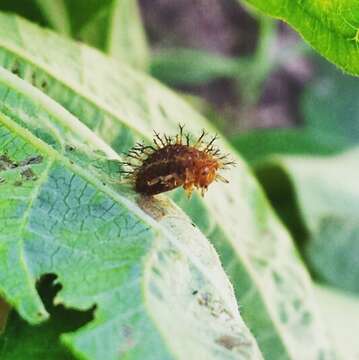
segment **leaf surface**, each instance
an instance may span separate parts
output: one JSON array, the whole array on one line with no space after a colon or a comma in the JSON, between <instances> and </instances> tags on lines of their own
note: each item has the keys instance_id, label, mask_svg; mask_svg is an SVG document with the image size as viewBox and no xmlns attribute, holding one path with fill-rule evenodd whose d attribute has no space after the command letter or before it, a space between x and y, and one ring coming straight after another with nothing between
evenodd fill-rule
<instances>
[{"instance_id":1,"label":"leaf surface","mask_svg":"<svg viewBox=\"0 0 359 360\"><path fill-rule=\"evenodd\" d=\"M240 70L246 70L239 59L233 59L215 54L202 50L183 48L175 48L155 52L151 60L151 75L167 84L180 85L196 85L208 82L220 77L237 77Z\"/></svg>"},{"instance_id":2,"label":"leaf surface","mask_svg":"<svg viewBox=\"0 0 359 360\"><path fill-rule=\"evenodd\" d=\"M96 1L80 0L76 1L62 0L58 1L34 0L51 26L58 32L82 41L99 49L112 56L130 64L131 66L146 69L148 64L148 50L143 27L138 7L137 0L110 0Z\"/></svg>"},{"instance_id":3,"label":"leaf surface","mask_svg":"<svg viewBox=\"0 0 359 360\"><path fill-rule=\"evenodd\" d=\"M256 342L240 318L232 288L220 265L218 256L204 237L178 208L166 199L145 202L122 186L111 186L112 167L103 165L110 159L115 159L119 156L98 137L58 104L29 84L1 68L0 73L0 144L2 179L0 201L1 232L0 239L0 292L25 320L35 325L49 317L35 288L35 281L45 274L54 273L63 287L53 302L71 308L86 310L95 305L94 320L76 331L62 335L62 340L79 359L116 359L120 357L156 359L183 358L235 359L239 352L243 358L261 359ZM6 346L6 337L2 337L0 348L3 358L11 358L13 349ZM221 339L230 336L237 346L227 347Z\"/></svg>"},{"instance_id":4,"label":"leaf surface","mask_svg":"<svg viewBox=\"0 0 359 360\"><path fill-rule=\"evenodd\" d=\"M288 212L287 207L279 207L284 202L289 202L280 196L285 192L287 188L291 188L294 194L294 202L286 206L293 208L298 207L302 224L306 230L307 242L301 239L301 244L305 249L305 253L308 264L319 279L343 289L354 292L359 293L359 285L357 280L359 275L359 264L358 260L359 246L358 208L359 200L358 184L359 180L358 163L359 150L357 148L341 155L329 157L310 157L280 156L269 158L258 165L258 173L268 193L275 203L280 203L278 208L281 213ZM291 227L296 226L299 218L293 218L293 224L288 221Z\"/></svg>"},{"instance_id":5,"label":"leaf surface","mask_svg":"<svg viewBox=\"0 0 359 360\"><path fill-rule=\"evenodd\" d=\"M320 135L324 136L329 135L338 139L338 143L341 140L343 144L342 148L359 144L359 103L358 99L359 89L359 83L358 79L344 74L333 66L325 61L315 58L314 60L316 75L313 81L304 90L301 99L301 110L305 117L305 123L313 132L317 132L318 136L318 142L321 141Z\"/></svg>"},{"instance_id":6,"label":"leaf surface","mask_svg":"<svg viewBox=\"0 0 359 360\"><path fill-rule=\"evenodd\" d=\"M359 76L359 63L358 59L359 51L359 3L355 0L338 0L334 1L320 0L246 0L245 2L251 5L266 14L285 21L301 34L304 39L315 49L322 55L345 71L353 75Z\"/></svg>"},{"instance_id":7,"label":"leaf surface","mask_svg":"<svg viewBox=\"0 0 359 360\"><path fill-rule=\"evenodd\" d=\"M262 130L255 130L232 137L233 146L249 161L254 164L266 157L275 154L292 155L317 154L334 154L341 150L348 142L344 139L332 134L325 134L307 129L264 129Z\"/></svg>"},{"instance_id":8,"label":"leaf surface","mask_svg":"<svg viewBox=\"0 0 359 360\"><path fill-rule=\"evenodd\" d=\"M266 358L298 359L332 355L334 351L325 334L314 303L309 277L298 258L290 237L271 210L261 190L243 161L238 157L239 166L228 173L230 184L216 184L211 187L204 200L195 195L189 202L184 196L181 189L172 193L177 202L211 240L219 253L224 266L234 285L236 295L241 307L244 320L256 337L259 347ZM152 129L173 133L177 131L178 123L184 123L188 131L195 135L199 134L202 127L211 130L209 124L183 101L155 81L116 62L85 46L79 46L33 26L19 19L6 16L2 22L7 25L0 34L0 63L37 87L76 116L99 137L119 152L126 150L137 140L150 141ZM234 152L223 140L220 145L223 149ZM42 137L48 145L52 140ZM14 34L13 38L8 38L9 31ZM26 41L31 38L38 41Z\"/></svg>"},{"instance_id":9,"label":"leaf surface","mask_svg":"<svg viewBox=\"0 0 359 360\"><path fill-rule=\"evenodd\" d=\"M341 349L347 359L355 359L359 358L359 345L357 339L357 335L359 331L359 300L358 296L354 296L345 292L338 291L332 288L315 285L315 293L321 310L335 342Z\"/></svg>"}]
</instances>

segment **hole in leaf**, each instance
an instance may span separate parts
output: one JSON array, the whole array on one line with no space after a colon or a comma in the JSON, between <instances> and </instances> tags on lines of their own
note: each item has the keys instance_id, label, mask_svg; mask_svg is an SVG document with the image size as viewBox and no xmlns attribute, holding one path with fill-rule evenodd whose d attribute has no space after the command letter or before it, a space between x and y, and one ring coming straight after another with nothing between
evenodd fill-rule
<instances>
[{"instance_id":1,"label":"hole in leaf","mask_svg":"<svg viewBox=\"0 0 359 360\"><path fill-rule=\"evenodd\" d=\"M61 327L62 331L60 332L67 332L74 331L81 327L87 323L93 320L93 314L95 307L85 311L76 310L66 308L61 304L54 306L53 301L56 295L61 289L62 285L58 283L54 284L57 277L55 274L47 274L42 276L40 280L37 285L38 292L46 309L50 315L50 322L58 322L59 328Z\"/></svg>"},{"instance_id":2,"label":"hole in leaf","mask_svg":"<svg viewBox=\"0 0 359 360\"><path fill-rule=\"evenodd\" d=\"M61 344L59 339L61 334L74 331L83 326L93 319L93 315L94 307L86 311L82 311L71 309L67 309L62 305L54 305L53 302L55 296L61 288L61 284L53 284L57 276L53 274L47 274L41 278L37 285L37 289L46 309L50 315L50 319L44 323L36 326L32 326L27 323L14 311L10 314L6 328L2 336L0 336L0 351L2 360L19 359L36 360L41 359L64 360L73 360L74 358L64 345Z\"/></svg>"}]
</instances>

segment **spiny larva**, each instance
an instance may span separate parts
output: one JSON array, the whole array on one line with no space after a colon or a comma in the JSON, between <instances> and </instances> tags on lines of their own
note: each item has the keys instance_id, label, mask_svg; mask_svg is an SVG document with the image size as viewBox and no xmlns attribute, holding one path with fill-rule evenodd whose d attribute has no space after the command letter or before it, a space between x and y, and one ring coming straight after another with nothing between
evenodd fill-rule
<instances>
[{"instance_id":1,"label":"spiny larva","mask_svg":"<svg viewBox=\"0 0 359 360\"><path fill-rule=\"evenodd\" d=\"M203 196L212 182L217 180L228 183L228 182L223 176L219 174L219 171L235 165L233 161L228 160L228 154L222 155L219 149L214 145L217 135L213 136L209 142L205 141L207 134L203 129L197 140L191 143L189 134L184 134L183 130L185 126L179 125L179 133L173 137L165 135L161 136L154 130L153 145L146 145L142 143L136 144L126 155L129 160L122 163L130 169L123 171L133 184L135 191L143 195L151 196L183 186L189 198L194 188L200 189Z\"/></svg>"}]
</instances>

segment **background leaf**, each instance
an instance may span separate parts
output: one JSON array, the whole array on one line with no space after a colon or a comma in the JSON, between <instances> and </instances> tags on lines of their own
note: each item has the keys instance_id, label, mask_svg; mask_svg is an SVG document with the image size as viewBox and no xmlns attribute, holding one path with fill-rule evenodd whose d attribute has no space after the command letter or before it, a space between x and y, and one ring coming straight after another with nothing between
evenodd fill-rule
<instances>
[{"instance_id":1,"label":"background leaf","mask_svg":"<svg viewBox=\"0 0 359 360\"><path fill-rule=\"evenodd\" d=\"M328 136L336 137L340 141L348 147L358 145L359 133L359 104L358 100L359 88L359 83L358 79L344 74L342 72L323 60L315 59L316 77L303 92L301 104L302 112L305 118L305 125L312 131L323 137Z\"/></svg>"},{"instance_id":2,"label":"background leaf","mask_svg":"<svg viewBox=\"0 0 359 360\"><path fill-rule=\"evenodd\" d=\"M69 13L67 8L66 1L62 0L53 1L41 0L33 0L34 5L32 6L37 6L41 11L49 26L56 30L58 32L62 34L70 37L72 34L72 30L71 17Z\"/></svg>"},{"instance_id":3,"label":"background leaf","mask_svg":"<svg viewBox=\"0 0 359 360\"><path fill-rule=\"evenodd\" d=\"M243 66L240 60L233 59L197 49L173 48L154 53L151 59L151 74L162 82L172 85L192 85L204 83L220 77L236 77Z\"/></svg>"},{"instance_id":4,"label":"background leaf","mask_svg":"<svg viewBox=\"0 0 359 360\"><path fill-rule=\"evenodd\" d=\"M338 66L347 72L353 75L359 75L359 65L358 58L359 50L358 46L359 42L359 4L354 0L325 1L305 2L301 1L289 2L278 0L246 0L246 2L266 14L285 21L301 34L306 41L316 49L319 53Z\"/></svg>"},{"instance_id":5,"label":"background leaf","mask_svg":"<svg viewBox=\"0 0 359 360\"><path fill-rule=\"evenodd\" d=\"M24 0L2 0L0 4L0 9L5 12L13 12L26 18L32 21L43 25L47 25L47 20L43 15L41 9L37 5L34 0L22 1Z\"/></svg>"},{"instance_id":6,"label":"background leaf","mask_svg":"<svg viewBox=\"0 0 359 360\"><path fill-rule=\"evenodd\" d=\"M359 328L359 298L345 292L336 291L336 290L328 287L316 286L315 291L319 306L324 318L330 329L332 337L336 344L341 350L347 359L355 359L359 357L359 347L356 334L358 334Z\"/></svg>"},{"instance_id":7,"label":"background leaf","mask_svg":"<svg viewBox=\"0 0 359 360\"><path fill-rule=\"evenodd\" d=\"M108 0L104 1L66 1L66 5L70 16L73 37L98 48L110 55L140 69L146 69L148 65L148 52L147 45L137 3L137 0Z\"/></svg>"},{"instance_id":8,"label":"background leaf","mask_svg":"<svg viewBox=\"0 0 359 360\"><path fill-rule=\"evenodd\" d=\"M274 206L293 234L301 247L305 249L305 258L311 271L321 280L348 290L357 292L358 288L356 279L358 266L356 258L357 251L356 228L356 190L351 184L357 177L357 165L355 159L348 156L321 158L311 155L334 155L358 145L359 121L359 105L355 95L359 90L359 84L356 79L341 73L328 63L317 60L316 65L319 70L316 77L304 91L301 101L301 109L305 122L303 128L289 129L273 129L251 132L233 138L233 142L237 149L251 160ZM300 155L300 157L289 157L288 155ZM304 244L306 237L309 242Z\"/></svg>"},{"instance_id":9,"label":"background leaf","mask_svg":"<svg viewBox=\"0 0 359 360\"><path fill-rule=\"evenodd\" d=\"M267 160L258 165L257 172L269 196L276 205L279 212L297 237L303 249L308 265L319 279L339 288L358 293L359 260L357 255L359 251L358 206L359 202L358 185L359 178L358 167L358 149L357 149L335 157L300 157L278 156ZM292 203L285 194L289 192L293 192Z\"/></svg>"},{"instance_id":10,"label":"background leaf","mask_svg":"<svg viewBox=\"0 0 359 360\"><path fill-rule=\"evenodd\" d=\"M250 162L255 162L273 154L319 154L326 155L335 154L359 144L359 103L356 95L359 91L359 84L358 80L342 73L330 64L315 58L316 76L304 90L300 100L300 111L304 122L294 129L273 129L253 130L246 133L236 135L232 137L233 144Z\"/></svg>"},{"instance_id":11,"label":"background leaf","mask_svg":"<svg viewBox=\"0 0 359 360\"><path fill-rule=\"evenodd\" d=\"M95 47L114 57L130 64L131 66L145 70L147 69L149 60L148 48L142 23L138 7L137 0L108 0L100 1L94 0L84 1L80 0L78 1L58 0L54 1L42 0L29 0L25 1L13 0L3 0L0 5L0 9L7 11L13 11L29 19L52 28L61 34L79 40Z\"/></svg>"},{"instance_id":12,"label":"background leaf","mask_svg":"<svg viewBox=\"0 0 359 360\"><path fill-rule=\"evenodd\" d=\"M265 129L261 130L256 130L234 136L232 140L233 144L247 160L253 163L273 154L281 154L285 155L294 154L334 154L340 151L346 145L346 141L342 139L338 139L338 136L312 131L309 129Z\"/></svg>"}]
</instances>

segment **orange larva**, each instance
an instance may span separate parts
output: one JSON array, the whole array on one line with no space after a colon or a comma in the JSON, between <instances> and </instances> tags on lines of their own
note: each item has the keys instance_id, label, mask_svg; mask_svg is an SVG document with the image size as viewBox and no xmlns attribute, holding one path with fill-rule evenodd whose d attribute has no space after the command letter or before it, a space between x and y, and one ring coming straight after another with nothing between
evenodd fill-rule
<instances>
[{"instance_id":1,"label":"orange larva","mask_svg":"<svg viewBox=\"0 0 359 360\"><path fill-rule=\"evenodd\" d=\"M182 185L190 198L193 188L201 189L202 197L212 182L217 180L229 182L219 174L219 170L224 169L235 163L227 160L227 155L221 155L219 149L213 145L218 136L214 136L207 144L204 140L206 133L204 130L197 140L191 144L189 135L183 133L183 126L179 126L180 132L174 137L170 137L166 135L162 137L156 132L154 132L153 145L137 144L127 153L127 157L133 161L122 163L131 168L126 172L134 186L135 191L141 194L149 196L172 190Z\"/></svg>"}]
</instances>

